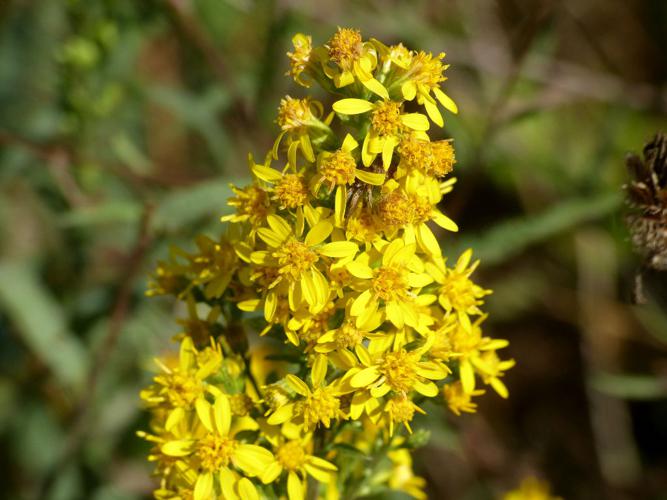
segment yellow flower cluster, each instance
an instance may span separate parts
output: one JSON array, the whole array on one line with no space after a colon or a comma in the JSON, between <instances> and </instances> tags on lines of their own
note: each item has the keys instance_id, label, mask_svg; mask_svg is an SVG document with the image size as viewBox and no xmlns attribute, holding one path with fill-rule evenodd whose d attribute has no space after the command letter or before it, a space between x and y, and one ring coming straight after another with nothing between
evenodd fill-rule
<instances>
[{"instance_id":1,"label":"yellow flower cluster","mask_svg":"<svg viewBox=\"0 0 667 500\"><path fill-rule=\"evenodd\" d=\"M522 480L522 481L518 488L508 492L503 495L502 500L562 500L562 498L554 496L551 494L549 482L541 481L531 475Z\"/></svg>"},{"instance_id":2,"label":"yellow flower cluster","mask_svg":"<svg viewBox=\"0 0 667 500\"><path fill-rule=\"evenodd\" d=\"M482 299L490 292L474 284L470 277L477 265L466 250L452 267L447 264L433 230L457 231L458 227L437 207L453 185L454 150L450 140L432 141L427 133L431 123L443 126L441 107L456 114L456 104L440 89L447 66L439 56L363 40L358 30L340 28L325 45L313 48L310 36L295 35L289 75L306 88L315 82L337 97L331 108L310 98L283 98L278 111L279 136L261 164L249 158L252 184L233 188L232 215L223 217L227 230L218 240L200 236L194 253L173 249L168 260L159 263L149 286L149 295L173 295L187 304L178 360L159 359L161 372L141 395L153 414L152 432L140 434L155 445L150 456L162 481L154 496L161 499L352 498L395 488L422 499L424 480L414 475L409 451L420 434L412 434L413 419L427 399L447 405L456 414L475 411L473 397L483 393L480 384L489 385L503 398L508 394L501 377L514 364L496 355L508 342L482 336Z\"/></svg>"}]
</instances>

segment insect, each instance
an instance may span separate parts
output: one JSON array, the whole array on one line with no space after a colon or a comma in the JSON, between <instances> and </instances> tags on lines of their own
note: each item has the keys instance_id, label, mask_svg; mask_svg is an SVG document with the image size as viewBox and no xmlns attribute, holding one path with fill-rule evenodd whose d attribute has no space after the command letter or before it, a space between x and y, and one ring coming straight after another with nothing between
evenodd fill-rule
<instances>
[{"instance_id":1,"label":"insect","mask_svg":"<svg viewBox=\"0 0 667 500\"><path fill-rule=\"evenodd\" d=\"M362 201L369 211L373 211L378 197L378 191L375 186L366 183L357 178L354 183L350 187L347 192L346 207L345 213L349 215L353 214ZM369 167L369 172L378 173L384 172L382 165L374 164ZM388 178L391 173L393 172L388 172Z\"/></svg>"},{"instance_id":2,"label":"insect","mask_svg":"<svg viewBox=\"0 0 667 500\"><path fill-rule=\"evenodd\" d=\"M643 257L642 265L635 277L634 299L636 303L646 303L643 288L643 274L648 270L667 271L667 134L659 133L643 148L643 159L635 154L627 155L626 165L632 178L630 182L624 186L631 212L626 218L634 248Z\"/></svg>"}]
</instances>

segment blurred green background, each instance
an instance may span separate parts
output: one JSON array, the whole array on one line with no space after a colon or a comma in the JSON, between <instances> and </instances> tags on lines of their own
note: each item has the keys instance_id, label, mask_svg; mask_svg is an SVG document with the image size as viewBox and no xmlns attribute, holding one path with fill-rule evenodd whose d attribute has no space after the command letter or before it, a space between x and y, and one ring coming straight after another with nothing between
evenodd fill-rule
<instances>
[{"instance_id":1,"label":"blurred green background","mask_svg":"<svg viewBox=\"0 0 667 500\"><path fill-rule=\"evenodd\" d=\"M0 4L0 465L2 499L147 499L152 488L145 446L133 433L147 424L137 394L151 377L152 357L169 349L179 313L168 300L144 298L146 274L173 242L191 248L194 234L219 232L229 182L244 183L248 151L261 158L276 135L274 112L283 94L305 94L284 75L291 36L301 30L323 44L338 25L360 28L365 36L446 54L451 66L446 91L459 103L460 115L449 118L441 135L456 140L458 188L446 198L442 209L460 223L461 233L443 238L444 251L453 258L469 244L483 261L476 279L496 292L487 299L487 332L512 342L508 352L519 363L508 375L509 401L490 393L481 399L479 414L456 418L433 406L421 424L433 431L430 443L417 454L417 469L428 481L431 499L492 499L530 474L548 479L556 493L568 499L667 499L667 296L664 276L647 276L648 306L631 306L632 285L639 263L628 242L621 188L627 179L622 160L667 124L667 3L663 0L447 0L418 1L194 0L3 0Z\"/></svg>"}]
</instances>

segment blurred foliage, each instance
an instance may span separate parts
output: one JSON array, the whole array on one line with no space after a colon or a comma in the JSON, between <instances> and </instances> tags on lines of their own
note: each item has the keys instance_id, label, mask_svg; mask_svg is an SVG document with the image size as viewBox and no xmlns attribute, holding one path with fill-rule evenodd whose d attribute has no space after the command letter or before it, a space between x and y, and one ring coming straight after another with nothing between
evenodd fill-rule
<instances>
[{"instance_id":1,"label":"blurred foliage","mask_svg":"<svg viewBox=\"0 0 667 500\"><path fill-rule=\"evenodd\" d=\"M433 498L492 499L531 473L550 479L554 492L566 498L662 498L667 488L667 321L665 276L653 275L647 285L652 302L640 308L629 304L636 260L627 241L620 190L626 178L622 159L665 126L667 67L667 4L662 0L500 0L496 2L452 0L307 2L303 0L6 0L0 4L0 309L0 466L4 469L1 498L95 499L100 500L144 498L151 488L145 447L133 434L145 421L137 395L153 368L151 356L171 348L169 340L178 330L170 303L143 299L146 272L173 242L187 246L196 233L216 231L230 182L241 183L248 151L257 155L271 147L274 107L283 94L300 92L281 75L288 69L284 53L294 32L305 31L319 41L337 25L359 27L367 35L437 52L445 49L450 64L448 88L462 112L446 124L446 135L455 138L459 187L442 207L460 223L463 237L482 258L482 285L496 290L489 300L494 336L511 339L510 354L520 363L508 377L509 401L486 398L476 416L454 419L431 407L425 423L433 437L419 457ZM445 251L453 258L460 252L443 236Z\"/></svg>"}]
</instances>

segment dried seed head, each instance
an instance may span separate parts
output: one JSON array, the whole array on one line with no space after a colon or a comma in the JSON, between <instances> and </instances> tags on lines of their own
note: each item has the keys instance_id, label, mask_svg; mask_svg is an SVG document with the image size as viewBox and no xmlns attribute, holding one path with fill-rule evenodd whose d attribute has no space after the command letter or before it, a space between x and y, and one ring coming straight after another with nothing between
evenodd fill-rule
<instances>
[{"instance_id":1,"label":"dried seed head","mask_svg":"<svg viewBox=\"0 0 667 500\"><path fill-rule=\"evenodd\" d=\"M657 134L652 141L645 146L643 152L643 161L638 155L631 155L627 158L626 163L628 169L633 178L625 187L629 204L632 208L632 212L627 219L632 238L633 244L638 252L644 256L644 266L657 270L667 270L667 134Z\"/></svg>"}]
</instances>

